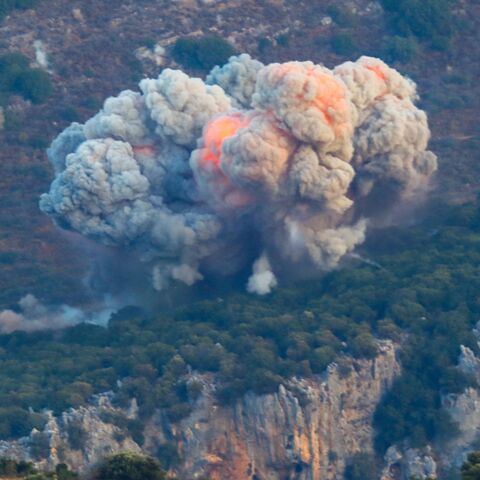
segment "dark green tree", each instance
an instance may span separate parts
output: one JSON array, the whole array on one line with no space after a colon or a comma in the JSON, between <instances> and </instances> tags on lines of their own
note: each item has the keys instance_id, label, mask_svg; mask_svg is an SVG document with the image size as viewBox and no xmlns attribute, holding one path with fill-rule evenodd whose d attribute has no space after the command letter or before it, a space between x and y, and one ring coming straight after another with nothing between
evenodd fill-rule
<instances>
[{"instance_id":1,"label":"dark green tree","mask_svg":"<svg viewBox=\"0 0 480 480\"><path fill-rule=\"evenodd\" d=\"M454 0L381 0L386 11L391 15L391 19L395 29L402 35L407 36L412 34L423 40L431 41L433 47L442 48L447 47L454 30L454 20L450 9L455 2Z\"/></svg>"},{"instance_id":2,"label":"dark green tree","mask_svg":"<svg viewBox=\"0 0 480 480\"><path fill-rule=\"evenodd\" d=\"M161 469L159 463L151 457L134 453L121 453L107 458L99 468L96 477L97 480L166 480L167 476Z\"/></svg>"},{"instance_id":3,"label":"dark green tree","mask_svg":"<svg viewBox=\"0 0 480 480\"><path fill-rule=\"evenodd\" d=\"M177 40L173 47L172 54L175 61L185 67L199 70L208 71L217 65L222 65L226 63L229 57L235 54L235 50L229 42L219 37L213 36L206 36L208 37L194 38L184 37Z\"/></svg>"},{"instance_id":4,"label":"dark green tree","mask_svg":"<svg viewBox=\"0 0 480 480\"><path fill-rule=\"evenodd\" d=\"M347 464L345 471L345 480L377 480L379 477L378 467L372 454L360 452L352 456Z\"/></svg>"},{"instance_id":5,"label":"dark green tree","mask_svg":"<svg viewBox=\"0 0 480 480\"><path fill-rule=\"evenodd\" d=\"M477 452L473 452L468 455L467 460L461 467L461 480L480 480L480 453L478 450Z\"/></svg>"},{"instance_id":6,"label":"dark green tree","mask_svg":"<svg viewBox=\"0 0 480 480\"><path fill-rule=\"evenodd\" d=\"M43 103L52 93L52 85L48 74L42 70L38 69L29 69L20 73L16 79L14 87L21 94L26 98L37 104Z\"/></svg>"},{"instance_id":7,"label":"dark green tree","mask_svg":"<svg viewBox=\"0 0 480 480\"><path fill-rule=\"evenodd\" d=\"M74 480L78 479L79 475L77 473L70 471L67 465L62 463L63 464L58 464L55 469L55 472L57 476L58 480Z\"/></svg>"}]
</instances>

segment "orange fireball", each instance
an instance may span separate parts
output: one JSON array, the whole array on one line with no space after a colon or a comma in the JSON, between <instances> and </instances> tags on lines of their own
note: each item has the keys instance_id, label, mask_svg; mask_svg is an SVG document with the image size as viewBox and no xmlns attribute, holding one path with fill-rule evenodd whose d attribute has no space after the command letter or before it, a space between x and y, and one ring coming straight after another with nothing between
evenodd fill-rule
<instances>
[{"instance_id":1,"label":"orange fireball","mask_svg":"<svg viewBox=\"0 0 480 480\"><path fill-rule=\"evenodd\" d=\"M313 69L307 69L306 74L307 78L314 82L316 93L315 98L309 98L309 94L305 93L300 97L308 102L323 113L326 123L335 129L341 129L340 125L336 125L334 116L340 114L343 121L348 112L348 105L346 99L346 93L345 88L336 78L329 74Z\"/></svg>"},{"instance_id":2,"label":"orange fireball","mask_svg":"<svg viewBox=\"0 0 480 480\"><path fill-rule=\"evenodd\" d=\"M204 143L204 147L202 159L205 164L212 164L217 167L220 165L222 146L225 140L235 135L238 130L247 126L251 121L241 114L227 114L213 119L205 128L203 137Z\"/></svg>"},{"instance_id":3,"label":"orange fireball","mask_svg":"<svg viewBox=\"0 0 480 480\"><path fill-rule=\"evenodd\" d=\"M150 157L155 155L155 149L154 145L148 144L144 144L142 145L134 145L133 148L134 154L138 156L148 156Z\"/></svg>"},{"instance_id":4,"label":"orange fireball","mask_svg":"<svg viewBox=\"0 0 480 480\"><path fill-rule=\"evenodd\" d=\"M276 64L267 68L260 86L260 93L264 98L260 100L261 106L268 111L270 107L269 103L273 100L273 113L291 129L297 137L304 141L318 141L326 137L315 128L315 124L323 123L327 125L335 135L343 135L350 121L350 108L346 86L326 69L308 62L290 62L283 64ZM306 118L300 122L302 112Z\"/></svg>"},{"instance_id":5,"label":"orange fireball","mask_svg":"<svg viewBox=\"0 0 480 480\"><path fill-rule=\"evenodd\" d=\"M365 65L365 67L366 69L371 71L380 79L384 81L386 80L386 74L383 70L380 65Z\"/></svg>"}]
</instances>

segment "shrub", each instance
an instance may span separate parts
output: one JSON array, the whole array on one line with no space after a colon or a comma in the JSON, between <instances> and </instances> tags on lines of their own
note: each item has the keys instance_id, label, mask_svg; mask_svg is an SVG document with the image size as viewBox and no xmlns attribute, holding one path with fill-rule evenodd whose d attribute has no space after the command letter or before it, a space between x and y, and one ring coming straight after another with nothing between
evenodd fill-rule
<instances>
[{"instance_id":1,"label":"shrub","mask_svg":"<svg viewBox=\"0 0 480 480\"><path fill-rule=\"evenodd\" d=\"M144 424L140 420L132 419L128 419L127 425L127 429L130 434L132 438L138 445L142 446L145 440L144 433L143 433L145 428Z\"/></svg>"},{"instance_id":2,"label":"shrub","mask_svg":"<svg viewBox=\"0 0 480 480\"><path fill-rule=\"evenodd\" d=\"M332 50L338 55L347 56L351 56L356 50L352 36L349 34L339 34L331 38L331 44Z\"/></svg>"},{"instance_id":3,"label":"shrub","mask_svg":"<svg viewBox=\"0 0 480 480\"><path fill-rule=\"evenodd\" d=\"M48 74L42 70L38 69L30 69L20 72L15 81L14 88L19 93L27 99L31 100L35 104L39 104L45 102L52 92L52 85Z\"/></svg>"},{"instance_id":4,"label":"shrub","mask_svg":"<svg viewBox=\"0 0 480 480\"><path fill-rule=\"evenodd\" d=\"M263 37L259 39L257 43L257 47L260 53L262 53L272 47L272 41L269 39L265 37Z\"/></svg>"},{"instance_id":5,"label":"shrub","mask_svg":"<svg viewBox=\"0 0 480 480\"><path fill-rule=\"evenodd\" d=\"M183 37L178 39L175 43L172 50L172 55L175 61L181 65L187 68L209 71L216 65L222 65L227 62L229 57L235 54L235 50L229 42L219 37L212 36L196 38Z\"/></svg>"},{"instance_id":6,"label":"shrub","mask_svg":"<svg viewBox=\"0 0 480 480\"><path fill-rule=\"evenodd\" d=\"M356 17L354 13L349 9L343 8L335 5L328 7L327 12L338 25L342 27L351 27L355 26L356 21Z\"/></svg>"},{"instance_id":7,"label":"shrub","mask_svg":"<svg viewBox=\"0 0 480 480\"><path fill-rule=\"evenodd\" d=\"M157 452L157 457L160 463L161 467L167 470L180 464L181 458L178 452L176 445L173 443L164 443L160 445L160 446Z\"/></svg>"},{"instance_id":8,"label":"shrub","mask_svg":"<svg viewBox=\"0 0 480 480\"><path fill-rule=\"evenodd\" d=\"M42 428L44 423L44 418L37 414L32 414L25 410L19 407L9 407L5 408L0 408L0 439L11 439L29 435L33 428Z\"/></svg>"},{"instance_id":9,"label":"shrub","mask_svg":"<svg viewBox=\"0 0 480 480\"><path fill-rule=\"evenodd\" d=\"M48 457L50 453L50 442L48 437L45 433L41 432L37 432L32 435L30 449L32 457L38 460L44 459Z\"/></svg>"},{"instance_id":10,"label":"shrub","mask_svg":"<svg viewBox=\"0 0 480 480\"><path fill-rule=\"evenodd\" d=\"M28 58L21 54L17 53L11 53L0 56L0 84L2 90L10 91L14 89L15 83L19 74L29 69L29 62Z\"/></svg>"},{"instance_id":11,"label":"shrub","mask_svg":"<svg viewBox=\"0 0 480 480\"><path fill-rule=\"evenodd\" d=\"M10 252L0 252L0 264L12 265L12 264L20 258L20 254L17 252L12 252L14 251Z\"/></svg>"},{"instance_id":12,"label":"shrub","mask_svg":"<svg viewBox=\"0 0 480 480\"><path fill-rule=\"evenodd\" d=\"M6 131L13 131L19 128L22 124L21 120L17 113L13 112L9 110L6 110L4 114L5 118L5 122L4 127Z\"/></svg>"},{"instance_id":13,"label":"shrub","mask_svg":"<svg viewBox=\"0 0 480 480\"><path fill-rule=\"evenodd\" d=\"M365 332L361 333L352 339L349 344L350 350L353 356L359 358L366 358L370 359L375 357L377 353L377 346L376 342L374 338L370 333Z\"/></svg>"},{"instance_id":14,"label":"shrub","mask_svg":"<svg viewBox=\"0 0 480 480\"><path fill-rule=\"evenodd\" d=\"M36 2L36 0L16 0L15 3L15 8L20 9L27 9L32 8L35 6Z\"/></svg>"},{"instance_id":15,"label":"shrub","mask_svg":"<svg viewBox=\"0 0 480 480\"><path fill-rule=\"evenodd\" d=\"M13 477L21 475L27 475L34 472L35 470L32 463L23 461L18 462L13 459L4 457L0 457L0 475L7 477Z\"/></svg>"},{"instance_id":16,"label":"shrub","mask_svg":"<svg viewBox=\"0 0 480 480\"><path fill-rule=\"evenodd\" d=\"M184 402L180 403L177 403L167 408L167 413L168 417L171 422L177 422L188 416L191 412L192 408L188 403Z\"/></svg>"},{"instance_id":17,"label":"shrub","mask_svg":"<svg viewBox=\"0 0 480 480\"><path fill-rule=\"evenodd\" d=\"M135 419L131 419L123 415L123 414L108 410L103 410L100 415L103 422L110 423L114 425L123 431L121 434L122 439L126 438L125 437L125 433L128 433L137 444L143 445L145 439L143 433L145 427L141 420Z\"/></svg>"},{"instance_id":18,"label":"shrub","mask_svg":"<svg viewBox=\"0 0 480 480\"><path fill-rule=\"evenodd\" d=\"M336 353L332 347L328 346L324 346L316 349L312 352L310 360L311 367L314 373L321 373L325 370L329 363L331 363L335 357Z\"/></svg>"},{"instance_id":19,"label":"shrub","mask_svg":"<svg viewBox=\"0 0 480 480\"><path fill-rule=\"evenodd\" d=\"M63 464L58 464L55 469L55 472L58 480L76 480L79 476L77 473L70 471L67 465L62 463Z\"/></svg>"},{"instance_id":20,"label":"shrub","mask_svg":"<svg viewBox=\"0 0 480 480\"><path fill-rule=\"evenodd\" d=\"M36 3L36 0L0 0L0 19L6 16L12 11L16 9L28 9L34 7Z\"/></svg>"},{"instance_id":21,"label":"shrub","mask_svg":"<svg viewBox=\"0 0 480 480\"><path fill-rule=\"evenodd\" d=\"M366 453L358 453L353 455L347 464L345 471L345 480L377 480L379 477L379 471L373 455Z\"/></svg>"},{"instance_id":22,"label":"shrub","mask_svg":"<svg viewBox=\"0 0 480 480\"><path fill-rule=\"evenodd\" d=\"M80 119L80 115L78 111L75 107L71 106L66 106L62 111L60 114L61 118L66 121L71 122L79 121Z\"/></svg>"},{"instance_id":23,"label":"shrub","mask_svg":"<svg viewBox=\"0 0 480 480\"><path fill-rule=\"evenodd\" d=\"M44 102L52 93L52 85L48 74L43 70L29 68L29 59L19 53L11 53L0 56L0 93L4 100L8 98L8 94L15 93L20 95L36 104Z\"/></svg>"},{"instance_id":24,"label":"shrub","mask_svg":"<svg viewBox=\"0 0 480 480\"><path fill-rule=\"evenodd\" d=\"M451 7L454 2L453 0L381 0L385 9L391 16L392 22L396 31L402 35L407 36L412 34L420 38L431 42L433 47L442 49L446 48L454 31L454 23L451 12Z\"/></svg>"},{"instance_id":25,"label":"shrub","mask_svg":"<svg viewBox=\"0 0 480 480\"><path fill-rule=\"evenodd\" d=\"M56 465L55 472L38 472L32 462L20 461L4 457L0 457L0 477L17 478L25 480L74 480L78 479L78 474L69 470L65 464Z\"/></svg>"},{"instance_id":26,"label":"shrub","mask_svg":"<svg viewBox=\"0 0 480 480\"><path fill-rule=\"evenodd\" d=\"M390 319L386 319L378 322L377 331L378 337L385 339L390 339L394 341L399 341L401 338L401 331Z\"/></svg>"},{"instance_id":27,"label":"shrub","mask_svg":"<svg viewBox=\"0 0 480 480\"><path fill-rule=\"evenodd\" d=\"M384 50L386 59L391 62L407 63L414 60L418 56L419 50L419 46L415 38L411 36L406 37L396 36L388 38Z\"/></svg>"},{"instance_id":28,"label":"shrub","mask_svg":"<svg viewBox=\"0 0 480 480\"><path fill-rule=\"evenodd\" d=\"M279 35L276 39L278 45L282 47L288 47L290 42L290 36L288 33L284 33L284 34Z\"/></svg>"},{"instance_id":29,"label":"shrub","mask_svg":"<svg viewBox=\"0 0 480 480\"><path fill-rule=\"evenodd\" d=\"M82 423L79 421L73 421L69 422L66 429L70 446L74 450L79 450L83 449L86 443L88 437L88 433L83 427Z\"/></svg>"},{"instance_id":30,"label":"shrub","mask_svg":"<svg viewBox=\"0 0 480 480\"><path fill-rule=\"evenodd\" d=\"M148 456L131 453L121 453L110 457L105 460L103 464L99 467L96 478L98 480L166 480L167 478L157 461Z\"/></svg>"},{"instance_id":31,"label":"shrub","mask_svg":"<svg viewBox=\"0 0 480 480\"><path fill-rule=\"evenodd\" d=\"M473 452L468 455L467 460L463 464L461 468L461 480L480 480L480 452Z\"/></svg>"}]
</instances>

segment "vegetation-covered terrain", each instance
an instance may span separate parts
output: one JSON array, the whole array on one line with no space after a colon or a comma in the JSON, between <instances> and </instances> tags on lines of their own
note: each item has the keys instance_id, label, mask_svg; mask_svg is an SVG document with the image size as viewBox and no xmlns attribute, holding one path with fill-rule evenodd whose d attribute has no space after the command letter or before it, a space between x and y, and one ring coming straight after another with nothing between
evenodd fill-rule
<instances>
[{"instance_id":1,"label":"vegetation-covered terrain","mask_svg":"<svg viewBox=\"0 0 480 480\"><path fill-rule=\"evenodd\" d=\"M66 0L36 2L36 10L22 11L34 2L6 0L0 3L0 15L9 14L0 33L0 102L5 109L5 127L0 136L0 308L13 306L27 292L53 302L87 302L88 294L80 282L88 268L88 254L68 242L70 234L60 234L37 209L38 195L46 189L52 175L45 156L45 146L71 121L86 121L98 108L105 97L134 86L144 74L155 75L160 67L135 59L134 49L162 40L171 59L200 75L233 51L246 51L265 62L308 59L330 65L365 54L381 56L419 83L419 92L433 128L432 149L439 155L440 169L430 215L416 227L392 228L375 232L361 252L371 263L355 260L320 279L286 285L264 299L233 292L153 313L130 307L113 316L107 328L85 324L61 331L30 334L20 332L0 337L0 439L16 438L43 424L42 408L58 411L84 404L93 393L114 389L121 404L136 396L144 420L158 407L164 407L173 421L187 415L203 386L184 380L189 369L211 374L219 383L218 402L230 402L247 391L269 393L294 374L306 377L322 373L329 362L345 353L368 359L376 353L375 337L401 341L403 372L376 411L377 450L381 453L391 444L408 438L414 447L454 434L455 428L441 407L441 394L459 392L473 382L456 368L460 344L479 350L472 332L480 310L480 217L477 200L480 140L477 118L480 105L479 60L480 5L472 0L381 0L384 11L364 13L366 2L356 1L356 12L345 2L332 1L236 2L218 12L213 5L198 10L178 9L177 3L125 0L114 6L107 0L80 1L80 12L72 16L72 3ZM38 69L31 43L36 37L43 40L50 56L51 73ZM370 468L368 459L362 458L346 472L353 480ZM141 444L141 423L126 423ZM201 26L204 35L194 40L187 37Z\"/></svg>"},{"instance_id":2,"label":"vegetation-covered terrain","mask_svg":"<svg viewBox=\"0 0 480 480\"><path fill-rule=\"evenodd\" d=\"M176 480L168 476L161 468L158 462L149 456L132 453L121 453L107 457L102 461L88 474L88 478L96 480ZM79 478L78 474L69 470L65 464L58 464L53 472L40 472L35 468L31 462L18 461L0 456L0 480L75 480Z\"/></svg>"},{"instance_id":3,"label":"vegetation-covered terrain","mask_svg":"<svg viewBox=\"0 0 480 480\"><path fill-rule=\"evenodd\" d=\"M469 454L467 459L462 466L461 471L461 480L480 480L480 452L476 451Z\"/></svg>"},{"instance_id":4,"label":"vegetation-covered terrain","mask_svg":"<svg viewBox=\"0 0 480 480\"><path fill-rule=\"evenodd\" d=\"M0 55L20 53L28 58L34 70L38 70L34 40L42 40L49 65L47 75L52 85L52 92L41 105L30 103L28 96L3 94L6 120L4 131L0 131L0 290L0 308L12 307L24 295L31 293L48 302L88 302L88 294L80 282L88 270L89 255L58 232L38 210L38 196L47 189L52 173L45 156L46 145L71 121L84 121L95 113L105 98L127 88L134 88L143 75L155 76L161 68L173 66L172 58L200 77L214 60L223 59L233 48L238 52L245 51L265 62L308 59L331 66L363 54L380 56L418 83L424 109L429 113L433 133L432 147L441 160L438 181L442 195L457 202L472 198L478 188L478 125L476 121L479 104L479 59L480 5L472 0L421 0L382 1L383 9L371 9L367 0L314 2L304 1L258 2L251 0L206 4L192 1L186 9L176 2L123 0L112 5L108 0L84 0L73 6L68 0L37 1L32 10L13 9L3 21L0 36ZM141 63L134 55L138 47L153 47L157 41L165 47L167 56L162 67L146 60ZM33 6L22 1L5 0L5 5ZM0 77L0 93L10 88Z\"/></svg>"},{"instance_id":5,"label":"vegetation-covered terrain","mask_svg":"<svg viewBox=\"0 0 480 480\"><path fill-rule=\"evenodd\" d=\"M480 311L480 213L475 203L462 206L439 208L443 213L433 215L417 228L383 230L372 237L364 252L373 263L360 263L340 269L319 280L298 283L280 289L264 299L238 293L195 302L166 313L148 314L137 308L126 308L112 316L108 328L83 324L63 330L31 334L18 332L0 337L0 437L12 438L27 434L32 427L42 421L41 415L28 413L29 406L37 412L46 407L59 411L85 403L92 393L113 389L118 392L117 401L121 403L135 397L139 404L141 418L146 418L158 407L166 408L172 421L187 415L202 386L185 381L188 369L215 374L220 386L218 401L227 402L250 390L259 393L271 392L292 375L307 377L321 373L338 354L347 353L359 358L369 358L376 354L375 336L404 342L402 358L403 372L377 410L375 423L378 430L377 445L380 452L394 442L409 438L415 447L453 433L452 425L441 407L441 394L460 392L470 381L456 367L461 344L478 349L472 331Z\"/></svg>"},{"instance_id":6,"label":"vegetation-covered terrain","mask_svg":"<svg viewBox=\"0 0 480 480\"><path fill-rule=\"evenodd\" d=\"M65 464L61 464L57 465L54 471L48 472L39 472L31 462L19 461L3 457L0 457L0 479L11 480L15 479L24 480L75 480L80 477L74 472L70 471Z\"/></svg>"},{"instance_id":7,"label":"vegetation-covered terrain","mask_svg":"<svg viewBox=\"0 0 480 480\"><path fill-rule=\"evenodd\" d=\"M44 70L37 68L31 68L30 63L28 58L20 54L13 53L0 56L0 95L5 98L0 97L2 105L8 104L8 96L14 94L20 95L35 104L44 103L51 93L52 86L49 76Z\"/></svg>"}]
</instances>

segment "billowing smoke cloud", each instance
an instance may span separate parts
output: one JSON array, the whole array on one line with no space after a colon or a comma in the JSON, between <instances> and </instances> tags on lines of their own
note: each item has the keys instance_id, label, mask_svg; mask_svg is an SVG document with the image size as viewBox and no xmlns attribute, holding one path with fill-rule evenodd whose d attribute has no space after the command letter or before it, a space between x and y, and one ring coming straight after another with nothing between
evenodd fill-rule
<instances>
[{"instance_id":1,"label":"billowing smoke cloud","mask_svg":"<svg viewBox=\"0 0 480 480\"><path fill-rule=\"evenodd\" d=\"M10 310L6 310L0 311L0 334L6 334L16 331L25 331L29 332L39 330L64 328L75 325L79 323L93 323L101 325L106 325L113 310L112 308L105 308L100 311L87 313L77 308L66 305L52 306L46 306L35 297L29 293L18 302L18 311Z\"/></svg>"},{"instance_id":2,"label":"billowing smoke cloud","mask_svg":"<svg viewBox=\"0 0 480 480\"><path fill-rule=\"evenodd\" d=\"M62 227L73 229L103 244L121 247L151 266L154 287L161 290L175 280L191 285L211 274L231 274L249 267L253 273L247 284L248 291L264 294L276 286L280 271L291 271L297 265L311 269L331 269L365 239L367 226L393 206L425 189L437 166L435 155L426 149L430 135L426 115L415 106L416 85L380 60L366 57L330 69L307 61L265 65L244 54L230 59L227 65L214 68L205 81L167 68L158 78L141 80L139 92L126 91L106 101L102 110L83 125L73 124L57 137L47 152L57 174L48 193L41 196L40 207Z\"/></svg>"},{"instance_id":3,"label":"billowing smoke cloud","mask_svg":"<svg viewBox=\"0 0 480 480\"><path fill-rule=\"evenodd\" d=\"M264 66L260 61L251 58L248 54L242 54L236 57L231 57L228 63L222 67L216 65L206 79L206 83L210 85L219 85L227 94L231 98L233 106L239 108L249 108L251 105L252 97L255 91L258 73Z\"/></svg>"}]
</instances>

